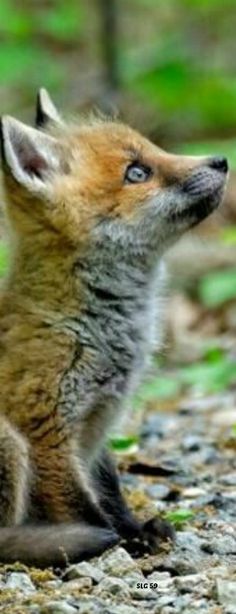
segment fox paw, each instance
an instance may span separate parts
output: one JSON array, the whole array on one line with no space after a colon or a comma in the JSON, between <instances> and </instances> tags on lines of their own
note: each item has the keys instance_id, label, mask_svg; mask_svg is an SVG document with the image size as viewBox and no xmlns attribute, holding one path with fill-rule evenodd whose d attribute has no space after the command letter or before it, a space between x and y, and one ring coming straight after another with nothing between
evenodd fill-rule
<instances>
[{"instance_id":1,"label":"fox paw","mask_svg":"<svg viewBox=\"0 0 236 614\"><path fill-rule=\"evenodd\" d=\"M167 521L166 521L156 517L149 520L143 524L140 528L139 534L131 539L126 539L124 546L129 552L133 557L140 557L146 554L155 554L159 551L160 542L169 540L174 541L175 536L175 532L173 526Z\"/></svg>"}]
</instances>

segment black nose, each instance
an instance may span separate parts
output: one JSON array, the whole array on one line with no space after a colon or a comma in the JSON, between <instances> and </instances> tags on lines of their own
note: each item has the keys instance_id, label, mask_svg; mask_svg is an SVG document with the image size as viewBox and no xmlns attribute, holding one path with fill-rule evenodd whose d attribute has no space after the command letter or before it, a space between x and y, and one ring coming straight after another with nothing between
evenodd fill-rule
<instances>
[{"instance_id":1,"label":"black nose","mask_svg":"<svg viewBox=\"0 0 236 614\"><path fill-rule=\"evenodd\" d=\"M209 157L207 165L211 168L219 171L225 173L228 171L228 163L227 158L226 158L222 156Z\"/></svg>"}]
</instances>

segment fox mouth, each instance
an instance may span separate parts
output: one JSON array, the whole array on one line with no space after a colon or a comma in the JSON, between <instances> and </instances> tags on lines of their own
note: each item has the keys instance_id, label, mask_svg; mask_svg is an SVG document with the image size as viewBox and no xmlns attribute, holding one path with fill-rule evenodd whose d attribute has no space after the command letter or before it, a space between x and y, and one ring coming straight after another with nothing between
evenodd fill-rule
<instances>
[{"instance_id":1,"label":"fox mouth","mask_svg":"<svg viewBox=\"0 0 236 614\"><path fill-rule=\"evenodd\" d=\"M171 217L172 221L176 222L178 220L189 220L190 223L193 219L193 224L197 224L213 212L219 205L221 201L223 194L223 188L213 194L202 196L199 195L199 197L195 202L190 203L181 210L172 213Z\"/></svg>"},{"instance_id":2,"label":"fox mouth","mask_svg":"<svg viewBox=\"0 0 236 614\"><path fill-rule=\"evenodd\" d=\"M195 225L201 221L209 215L219 206L222 199L226 182L226 174L208 169L199 169L199 171L194 173L184 182L180 188L181 194L185 196L185 204L182 208L172 213L172 221L185 220L189 222L189 225Z\"/></svg>"}]
</instances>

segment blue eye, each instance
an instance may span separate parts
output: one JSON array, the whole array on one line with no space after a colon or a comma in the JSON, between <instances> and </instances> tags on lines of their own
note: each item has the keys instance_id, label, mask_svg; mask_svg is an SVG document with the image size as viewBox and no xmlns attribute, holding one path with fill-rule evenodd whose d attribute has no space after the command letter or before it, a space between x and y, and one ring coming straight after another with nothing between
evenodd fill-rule
<instances>
[{"instance_id":1,"label":"blue eye","mask_svg":"<svg viewBox=\"0 0 236 614\"><path fill-rule=\"evenodd\" d=\"M151 173L151 169L147 167L141 166L143 165L136 163L130 164L127 169L125 175L125 180L130 183L141 183L145 182L149 178Z\"/></svg>"}]
</instances>

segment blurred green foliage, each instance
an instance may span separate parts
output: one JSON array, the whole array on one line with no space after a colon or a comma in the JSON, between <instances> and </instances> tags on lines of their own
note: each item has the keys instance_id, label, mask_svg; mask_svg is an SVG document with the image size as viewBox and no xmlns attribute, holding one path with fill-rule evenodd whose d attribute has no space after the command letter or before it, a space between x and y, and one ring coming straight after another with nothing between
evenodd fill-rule
<instances>
[{"instance_id":1,"label":"blurred green foliage","mask_svg":"<svg viewBox=\"0 0 236 614\"><path fill-rule=\"evenodd\" d=\"M211 308L220 306L232 299L236 299L236 268L225 269L216 271L210 273L206 275L200 280L199 287L199 296L202 303L207 307Z\"/></svg>"},{"instance_id":2,"label":"blurred green foliage","mask_svg":"<svg viewBox=\"0 0 236 614\"><path fill-rule=\"evenodd\" d=\"M114 4L117 23L117 50L121 90L124 98L128 96L130 103L135 99L142 115L152 113L152 133L157 135L160 128L169 141L200 141L199 148L208 151L214 150L210 139L224 139L224 143L219 144L219 152L229 153L231 161L236 165L236 147L234 140L236 133L236 91L235 52L236 6L234 0L194 0L115 0ZM90 0L88 4L78 0L25 0L21 3L16 0L0 0L0 88L4 88L2 113L32 102L37 86L43 85L53 90L68 91L77 79L78 71L82 65L85 75L91 69L102 76L105 58L102 48L104 44L101 23L104 17L102 6L108 7L112 1ZM71 102L71 111L76 104L74 98ZM9 101L6 93L9 88Z\"/></svg>"},{"instance_id":3,"label":"blurred green foliage","mask_svg":"<svg viewBox=\"0 0 236 614\"><path fill-rule=\"evenodd\" d=\"M27 89L37 87L42 82L52 88L62 86L67 71L67 45L78 45L83 19L80 4L77 0L71 0L67 2L63 0L55 0L35 2L28 0L21 4L16 0L0 0L0 40L1 44L0 65L0 87L14 86L27 95ZM25 99L22 95L22 104Z\"/></svg>"},{"instance_id":4,"label":"blurred green foliage","mask_svg":"<svg viewBox=\"0 0 236 614\"><path fill-rule=\"evenodd\" d=\"M192 391L202 394L215 393L223 390L235 383L235 376L236 364L235 359L229 356L220 348L214 346L207 348L203 355L202 359L194 363L179 367L168 374L164 374L160 373L147 381L142 386L138 394L134 400L133 405L136 410L142 409L145 404L168 400L174 399L179 397L187 391Z\"/></svg>"},{"instance_id":5,"label":"blurred green foliage","mask_svg":"<svg viewBox=\"0 0 236 614\"><path fill-rule=\"evenodd\" d=\"M186 523L186 522L190 521L194 519L195 515L191 510L187 509L178 508L178 509L171 511L167 512L164 517L174 525L176 529L180 530Z\"/></svg>"},{"instance_id":6,"label":"blurred green foliage","mask_svg":"<svg viewBox=\"0 0 236 614\"><path fill-rule=\"evenodd\" d=\"M139 437L137 436L131 436L127 437L123 436L112 437L110 441L110 447L117 452L131 452L135 449L139 442Z\"/></svg>"},{"instance_id":7,"label":"blurred green foliage","mask_svg":"<svg viewBox=\"0 0 236 614\"><path fill-rule=\"evenodd\" d=\"M0 276L3 276L5 273L6 272L9 259L9 254L7 244L6 246L5 242L1 241L0 244Z\"/></svg>"}]
</instances>

